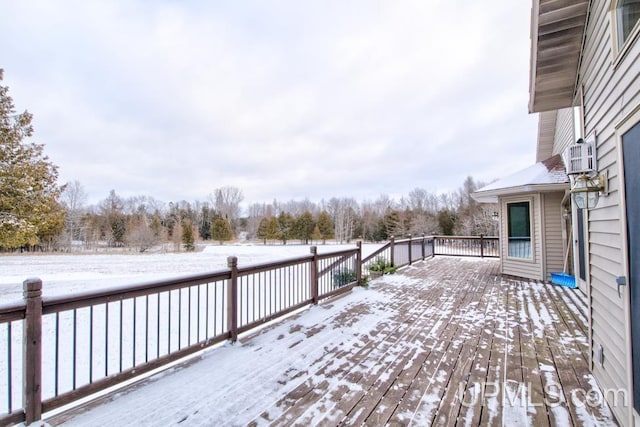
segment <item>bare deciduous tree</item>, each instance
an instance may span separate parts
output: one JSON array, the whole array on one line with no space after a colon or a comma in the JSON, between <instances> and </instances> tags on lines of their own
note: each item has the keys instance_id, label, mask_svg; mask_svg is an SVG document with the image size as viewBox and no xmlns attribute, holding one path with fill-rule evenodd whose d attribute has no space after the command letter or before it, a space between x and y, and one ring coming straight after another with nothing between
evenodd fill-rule
<instances>
[{"instance_id":1,"label":"bare deciduous tree","mask_svg":"<svg viewBox=\"0 0 640 427\"><path fill-rule=\"evenodd\" d=\"M73 240L87 240L82 229L82 218L85 212L85 206L88 196L80 182L75 180L66 184L61 195L61 202L66 210L65 229L63 240L69 249L71 249Z\"/></svg>"}]
</instances>

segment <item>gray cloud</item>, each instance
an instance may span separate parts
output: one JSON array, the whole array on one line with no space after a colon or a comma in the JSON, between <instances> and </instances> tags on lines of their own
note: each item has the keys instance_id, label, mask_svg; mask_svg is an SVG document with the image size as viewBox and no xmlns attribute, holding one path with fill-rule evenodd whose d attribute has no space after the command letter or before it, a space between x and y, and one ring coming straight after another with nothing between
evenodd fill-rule
<instances>
[{"instance_id":1,"label":"gray cloud","mask_svg":"<svg viewBox=\"0 0 640 427\"><path fill-rule=\"evenodd\" d=\"M204 199L217 187L232 185L241 188L249 202L308 197L314 199L342 196L369 199L381 193L399 195L421 186L432 192L456 189L468 174L487 181L534 163L536 118L527 114L529 10L528 2L480 1L298 1L286 0L227 2L64 1L54 3L28 0L4 5L0 23L0 43L6 82L19 109L27 108L35 114L36 140L46 144L46 151L59 167L62 181L79 179L94 200L103 199L111 188L122 195L149 195L165 201Z\"/></svg>"}]
</instances>

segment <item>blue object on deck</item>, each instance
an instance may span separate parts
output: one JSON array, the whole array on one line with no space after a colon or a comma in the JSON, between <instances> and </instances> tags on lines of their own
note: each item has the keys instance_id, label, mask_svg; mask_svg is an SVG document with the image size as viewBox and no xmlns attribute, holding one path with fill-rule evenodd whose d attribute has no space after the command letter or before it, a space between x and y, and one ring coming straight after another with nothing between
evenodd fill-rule
<instances>
[{"instance_id":1,"label":"blue object on deck","mask_svg":"<svg viewBox=\"0 0 640 427\"><path fill-rule=\"evenodd\" d=\"M563 272L561 273L551 273L551 280L553 284L555 284L571 288L577 288L576 280L575 277Z\"/></svg>"}]
</instances>

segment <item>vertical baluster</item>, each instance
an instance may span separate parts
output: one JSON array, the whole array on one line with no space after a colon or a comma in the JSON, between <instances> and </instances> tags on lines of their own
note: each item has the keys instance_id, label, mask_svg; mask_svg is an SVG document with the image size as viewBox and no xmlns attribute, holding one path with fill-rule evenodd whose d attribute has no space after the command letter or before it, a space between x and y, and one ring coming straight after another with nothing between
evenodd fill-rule
<instances>
[{"instance_id":1,"label":"vertical baluster","mask_svg":"<svg viewBox=\"0 0 640 427\"><path fill-rule=\"evenodd\" d=\"M276 296L275 289L272 282L271 281L267 279L267 275L266 272L262 272L264 278L265 284L268 287L270 296L269 301L269 310L270 314L274 314L275 300Z\"/></svg>"},{"instance_id":2,"label":"vertical baluster","mask_svg":"<svg viewBox=\"0 0 640 427\"><path fill-rule=\"evenodd\" d=\"M273 270L269 272L270 279L276 288L275 308L274 308L277 313L280 309L281 311L282 297L282 289L280 286L280 284L277 279L277 273L279 273L275 270Z\"/></svg>"},{"instance_id":3,"label":"vertical baluster","mask_svg":"<svg viewBox=\"0 0 640 427\"><path fill-rule=\"evenodd\" d=\"M72 390L76 390L77 376L77 309L73 309L73 343L72 348L73 352L72 357Z\"/></svg>"},{"instance_id":4,"label":"vertical baluster","mask_svg":"<svg viewBox=\"0 0 640 427\"><path fill-rule=\"evenodd\" d=\"M109 303L105 303L105 343L104 356L105 372L104 376L107 377L108 375L108 360L109 362L108 356L108 352L109 344L108 346L109 334Z\"/></svg>"},{"instance_id":5,"label":"vertical baluster","mask_svg":"<svg viewBox=\"0 0 640 427\"><path fill-rule=\"evenodd\" d=\"M262 294L259 280L256 284L256 277L255 273L251 276L255 287L256 286L257 286L258 294L258 318L262 318Z\"/></svg>"},{"instance_id":6,"label":"vertical baluster","mask_svg":"<svg viewBox=\"0 0 640 427\"><path fill-rule=\"evenodd\" d=\"M137 298L134 297L132 300L133 306L132 310L133 312L133 327L132 348L132 367L136 367L136 337L137 315Z\"/></svg>"},{"instance_id":7,"label":"vertical baluster","mask_svg":"<svg viewBox=\"0 0 640 427\"><path fill-rule=\"evenodd\" d=\"M200 306L201 302L200 297L200 289L202 285L198 285L196 289L197 289L196 299L197 303L197 313L196 334L196 342L200 342Z\"/></svg>"},{"instance_id":8,"label":"vertical baluster","mask_svg":"<svg viewBox=\"0 0 640 427\"><path fill-rule=\"evenodd\" d=\"M218 314L220 318L220 328L222 333L229 330L228 326L226 322L228 318L224 315L229 309L228 302L228 298L226 294L227 287L225 282L223 282L221 292L221 297L220 302L222 309L219 314L216 311L214 327L214 332L217 336L217 328ZM215 291L216 293L215 298L217 298L218 289L216 287ZM217 301L216 306L217 308Z\"/></svg>"},{"instance_id":9,"label":"vertical baluster","mask_svg":"<svg viewBox=\"0 0 640 427\"><path fill-rule=\"evenodd\" d=\"M122 372L123 362L123 343L124 345L123 338L123 302L124 301L120 300L119 305L119 359L119 371L117 372Z\"/></svg>"},{"instance_id":10,"label":"vertical baluster","mask_svg":"<svg viewBox=\"0 0 640 427\"><path fill-rule=\"evenodd\" d=\"M209 336L209 289L210 283L206 283L208 284L205 284L205 340L208 340Z\"/></svg>"},{"instance_id":11,"label":"vertical baluster","mask_svg":"<svg viewBox=\"0 0 640 427\"><path fill-rule=\"evenodd\" d=\"M237 283L237 281L236 280L237 291L239 296L238 299L239 303L236 309L238 312L237 314L240 321L240 324L242 324L243 308L243 288L241 283ZM233 324L233 322L229 322L229 326ZM229 294L228 297L230 297Z\"/></svg>"},{"instance_id":12,"label":"vertical baluster","mask_svg":"<svg viewBox=\"0 0 640 427\"><path fill-rule=\"evenodd\" d=\"M156 303L157 307L156 308L156 358L160 358L160 295L162 295L159 291L156 297Z\"/></svg>"},{"instance_id":13,"label":"vertical baluster","mask_svg":"<svg viewBox=\"0 0 640 427\"><path fill-rule=\"evenodd\" d=\"M91 384L93 381L93 310L94 306L92 304L89 308L89 365L89 383Z\"/></svg>"},{"instance_id":14,"label":"vertical baluster","mask_svg":"<svg viewBox=\"0 0 640 427\"><path fill-rule=\"evenodd\" d=\"M279 269L281 280L280 278L282 288L285 293L283 304L283 309L287 309L289 305L291 292L288 286L288 279L287 277L288 273L288 269Z\"/></svg>"},{"instance_id":15,"label":"vertical baluster","mask_svg":"<svg viewBox=\"0 0 640 427\"><path fill-rule=\"evenodd\" d=\"M168 318L167 325L168 332L167 345L167 354L171 354L171 323L172 307L171 300L172 290L168 291L168 307L167 314Z\"/></svg>"},{"instance_id":16,"label":"vertical baluster","mask_svg":"<svg viewBox=\"0 0 640 427\"><path fill-rule=\"evenodd\" d=\"M178 349L179 351L182 347L182 289L178 289Z\"/></svg>"},{"instance_id":17,"label":"vertical baluster","mask_svg":"<svg viewBox=\"0 0 640 427\"><path fill-rule=\"evenodd\" d=\"M160 358L160 315L161 309L160 311L161 306L160 303L161 297L161 293L157 293L157 303L156 322L157 320L156 329L156 358Z\"/></svg>"},{"instance_id":18,"label":"vertical baluster","mask_svg":"<svg viewBox=\"0 0 640 427\"><path fill-rule=\"evenodd\" d=\"M149 345L149 295L145 295L145 363L149 362L148 361Z\"/></svg>"},{"instance_id":19,"label":"vertical baluster","mask_svg":"<svg viewBox=\"0 0 640 427\"><path fill-rule=\"evenodd\" d=\"M217 282L216 282L212 285L214 286L213 293L213 297L214 301L213 306L214 311L213 316L213 335L216 336L217 334L217 286Z\"/></svg>"},{"instance_id":20,"label":"vertical baluster","mask_svg":"<svg viewBox=\"0 0 640 427\"><path fill-rule=\"evenodd\" d=\"M59 312L56 312L55 319L55 327L54 360L54 396L58 396L59 392L59 351L60 331Z\"/></svg>"},{"instance_id":21,"label":"vertical baluster","mask_svg":"<svg viewBox=\"0 0 640 427\"><path fill-rule=\"evenodd\" d=\"M246 276L246 278L247 286L251 286L252 290L252 312L253 310L252 317L253 315L252 321L254 321L258 318L259 314L259 299L258 288L257 290L255 284L251 279L250 281L250 276Z\"/></svg>"},{"instance_id":22,"label":"vertical baluster","mask_svg":"<svg viewBox=\"0 0 640 427\"><path fill-rule=\"evenodd\" d=\"M191 293L192 287L187 287L189 288L186 288L188 296L187 303L187 346L189 346L191 342Z\"/></svg>"},{"instance_id":23,"label":"vertical baluster","mask_svg":"<svg viewBox=\"0 0 640 427\"><path fill-rule=\"evenodd\" d=\"M7 376L7 383L8 413L10 413L13 411L12 400L12 390L13 392L12 375L13 370L12 367L12 322L8 322L7 325L7 369L8 367Z\"/></svg>"}]
</instances>

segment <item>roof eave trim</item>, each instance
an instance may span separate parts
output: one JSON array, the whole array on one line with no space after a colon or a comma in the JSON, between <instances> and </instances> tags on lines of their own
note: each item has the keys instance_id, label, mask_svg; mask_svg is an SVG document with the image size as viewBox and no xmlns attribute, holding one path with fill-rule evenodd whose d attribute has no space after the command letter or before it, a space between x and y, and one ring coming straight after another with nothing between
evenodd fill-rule
<instances>
[{"instance_id":1,"label":"roof eave trim","mask_svg":"<svg viewBox=\"0 0 640 427\"><path fill-rule=\"evenodd\" d=\"M530 193L544 193L549 192L564 191L570 188L570 184L568 183L541 184L529 184L513 187L504 188L485 191L480 191L472 193L471 195L473 199L481 203L494 203L494 201L483 201L486 200L497 200L497 197L507 196Z\"/></svg>"}]
</instances>

